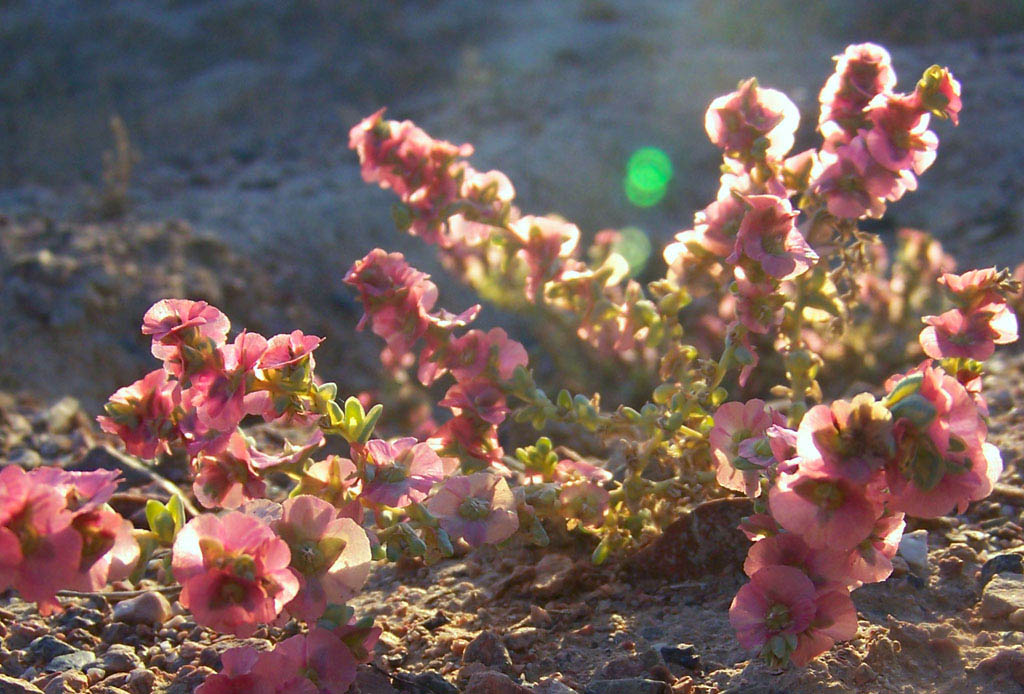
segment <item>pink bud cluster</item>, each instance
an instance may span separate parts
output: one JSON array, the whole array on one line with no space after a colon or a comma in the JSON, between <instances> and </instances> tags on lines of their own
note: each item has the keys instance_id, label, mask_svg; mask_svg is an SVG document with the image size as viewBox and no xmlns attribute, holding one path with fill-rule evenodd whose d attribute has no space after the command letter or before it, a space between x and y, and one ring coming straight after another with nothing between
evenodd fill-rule
<instances>
[{"instance_id":1,"label":"pink bud cluster","mask_svg":"<svg viewBox=\"0 0 1024 694\"><path fill-rule=\"evenodd\" d=\"M451 410L453 417L436 429L429 437L430 444L442 455L464 460L477 460L485 464L499 464L503 453L497 438L497 428L510 412L501 384L511 378L516 367L525 366L528 360L526 350L498 327L487 332L473 328L457 336L457 331L474 319L480 307L475 306L457 316L444 311L432 311L438 291L428 276L411 268L401 255L376 249L353 265L344 281L357 289L365 310L361 325L368 324L388 345L381 359L387 364L411 365L414 358L413 349L422 337L417 369L419 381L427 387L449 373L455 381L439 404ZM439 465L433 481L441 478Z\"/></svg>"},{"instance_id":2,"label":"pink bud cluster","mask_svg":"<svg viewBox=\"0 0 1024 694\"><path fill-rule=\"evenodd\" d=\"M65 589L88 591L98 590L108 583L126 578L139 560L139 548L132 534L132 524L106 505L116 489L118 473L113 471L69 472L53 467L38 468L28 472L12 464L0 469L0 590L16 589L25 600L37 602L41 613L48 614L61 609L56 599L57 591Z\"/></svg>"},{"instance_id":3,"label":"pink bud cluster","mask_svg":"<svg viewBox=\"0 0 1024 694\"><path fill-rule=\"evenodd\" d=\"M635 360L643 354L652 318L635 305L643 293L633 280L621 284L627 273L626 261L617 255L610 262L605 252L599 265L591 268L578 259L580 232L575 225L554 217L523 216L514 205L515 190L505 175L497 171L482 173L473 170L463 158L473 152L470 145L456 146L432 139L412 123L384 120L382 110L361 121L350 133L350 147L359 154L364 180L394 191L404 203L396 217L400 226L429 243L437 244L447 265L477 287L487 284L505 302L515 306L539 303L561 312L576 322L578 336L607 355ZM395 318L386 313L374 318L374 325L394 336L394 331L382 326ZM406 326L410 336L423 327L420 320ZM415 290L410 285L409 303L416 303ZM430 297L424 297L429 312Z\"/></svg>"},{"instance_id":4,"label":"pink bud cluster","mask_svg":"<svg viewBox=\"0 0 1024 694\"><path fill-rule=\"evenodd\" d=\"M268 338L245 330L228 343L229 320L222 312L203 301L171 299L158 302L145 314L142 332L152 336L152 354L163 361L163 367L113 394L99 420L102 429L123 439L129 453L148 459L177 447L188 450L196 476L193 488L198 499L205 507L235 508L245 501L263 497L265 490L260 471L290 463L296 456L273 458L256 452L236 429L246 416L257 415L268 421L310 424L321 418L312 399L313 352L322 340L297 331ZM318 432L309 445L314 448L323 441Z\"/></svg>"},{"instance_id":5,"label":"pink bud cluster","mask_svg":"<svg viewBox=\"0 0 1024 694\"><path fill-rule=\"evenodd\" d=\"M729 613L741 644L758 649L770 664L791 661L801 666L840 640L852 638L858 624L848 592L863 584L888 578L906 516L931 518L966 509L968 503L987 497L1002 469L1000 451L986 441L985 406L976 376L966 385L930 359L908 373L894 376L886 383L887 394L880 402L868 393L810 408L794 432L785 428L780 416L759 400L722 405L709 438L720 484L755 497L767 490L767 516L750 524L749 536L755 540L744 569L751 579L736 596ZM1005 302L995 290L995 270L943 276L942 281L965 306L1004 306Z\"/></svg>"},{"instance_id":6,"label":"pink bud cluster","mask_svg":"<svg viewBox=\"0 0 1024 694\"><path fill-rule=\"evenodd\" d=\"M905 192L917 189L916 177L924 172L935 160L938 138L928 128L931 114L957 122L960 108L960 86L946 68L931 67L911 94L893 93L896 81L889 54L878 45L862 44L848 47L845 53L837 58L836 70L820 93L821 112L819 128L826 141L820 153L817 174L811 184L811 190L825 200L830 213L837 217L851 219L882 216L887 202L899 200Z\"/></svg>"}]
</instances>

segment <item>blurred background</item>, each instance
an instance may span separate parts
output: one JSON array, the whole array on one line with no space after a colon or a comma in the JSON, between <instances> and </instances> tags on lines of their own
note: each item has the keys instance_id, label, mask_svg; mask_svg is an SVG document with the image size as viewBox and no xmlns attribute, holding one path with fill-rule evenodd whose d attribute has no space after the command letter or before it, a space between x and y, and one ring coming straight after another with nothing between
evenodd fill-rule
<instances>
[{"instance_id":1,"label":"blurred background","mask_svg":"<svg viewBox=\"0 0 1024 694\"><path fill-rule=\"evenodd\" d=\"M895 205L875 229L886 236L903 225L931 230L967 266L1024 261L1024 3L1019 0L850 0L747 2L724 0L363 0L0 0L0 388L51 397L72 394L95 413L110 392L156 367L137 328L148 305L167 296L209 299L241 326L269 333L298 329L329 337L318 356L321 374L351 392L374 385L379 345L374 337L351 332L361 310L340 279L351 263L375 246L404 252L442 286L441 304L460 311L477 299L444 275L427 247L393 229L389 211L393 196L363 182L346 137L352 124L384 105L392 118L414 120L437 138L474 143L476 169L500 168L511 177L525 213L560 213L590 235L604 228L638 227L654 244L648 273L658 273L661 246L715 196L719 155L702 132L707 103L749 75L788 94L803 112L796 150L814 145L818 91L846 44L874 40L890 49L902 90L910 90L926 66L947 64L964 86L961 125L934 124L941 141L937 163L921 178L921 190ZM666 153L674 171L659 202L642 208L632 203L622 187L628 159L643 146ZM488 308L480 324L507 324L529 344L529 328Z\"/></svg>"}]
</instances>

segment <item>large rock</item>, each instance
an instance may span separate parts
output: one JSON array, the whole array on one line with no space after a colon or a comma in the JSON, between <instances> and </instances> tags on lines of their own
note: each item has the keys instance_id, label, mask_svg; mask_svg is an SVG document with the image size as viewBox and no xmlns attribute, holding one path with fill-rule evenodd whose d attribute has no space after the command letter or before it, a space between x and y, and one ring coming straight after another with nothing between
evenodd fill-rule
<instances>
[{"instance_id":1,"label":"large rock","mask_svg":"<svg viewBox=\"0 0 1024 694\"><path fill-rule=\"evenodd\" d=\"M31 683L24 680L0 674L0 694L43 694L42 690Z\"/></svg>"},{"instance_id":2,"label":"large rock","mask_svg":"<svg viewBox=\"0 0 1024 694\"><path fill-rule=\"evenodd\" d=\"M136 597L117 603L113 609L113 617L115 621L124 622L130 624L161 624L171 617L172 611L169 601L161 594L157 592L146 592Z\"/></svg>"},{"instance_id":3,"label":"large rock","mask_svg":"<svg viewBox=\"0 0 1024 694\"><path fill-rule=\"evenodd\" d=\"M989 581L982 594L981 605L981 615L989 619L1001 619L1020 609L1024 609L1024 575L1014 574L998 574Z\"/></svg>"}]
</instances>

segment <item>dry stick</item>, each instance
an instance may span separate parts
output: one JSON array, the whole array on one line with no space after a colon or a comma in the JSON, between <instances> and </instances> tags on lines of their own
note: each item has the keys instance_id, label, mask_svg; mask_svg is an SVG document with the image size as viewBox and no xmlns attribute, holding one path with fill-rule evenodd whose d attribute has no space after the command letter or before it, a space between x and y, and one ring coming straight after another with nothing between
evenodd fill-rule
<instances>
[{"instance_id":1,"label":"dry stick","mask_svg":"<svg viewBox=\"0 0 1024 694\"><path fill-rule=\"evenodd\" d=\"M76 598L85 598L98 597L106 599L108 601L119 601L137 597L144 594L156 592L169 596L177 595L182 590L182 586L178 585L168 586L128 591L115 591L103 592L97 591L93 592L85 591L62 590L57 592L57 596L61 597Z\"/></svg>"},{"instance_id":2,"label":"dry stick","mask_svg":"<svg viewBox=\"0 0 1024 694\"><path fill-rule=\"evenodd\" d=\"M147 477L171 495L178 495L181 499L186 512L193 517L200 515L200 512L177 485L161 475L151 468L132 456L127 455L109 446L104 445L105 452L117 459L119 463L142 475Z\"/></svg>"}]
</instances>

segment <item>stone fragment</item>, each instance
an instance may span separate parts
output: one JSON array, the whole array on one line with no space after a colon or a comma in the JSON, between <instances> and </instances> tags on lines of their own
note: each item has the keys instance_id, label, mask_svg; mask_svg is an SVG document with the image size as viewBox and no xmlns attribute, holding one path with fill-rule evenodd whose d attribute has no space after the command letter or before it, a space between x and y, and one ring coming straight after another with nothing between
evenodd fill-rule
<instances>
[{"instance_id":1,"label":"stone fragment","mask_svg":"<svg viewBox=\"0 0 1024 694\"><path fill-rule=\"evenodd\" d=\"M563 592L573 571L574 562L570 557L555 553L545 555L537 564L535 577L531 586L531 591L537 598L548 598L556 596Z\"/></svg>"},{"instance_id":2,"label":"stone fragment","mask_svg":"<svg viewBox=\"0 0 1024 694\"><path fill-rule=\"evenodd\" d=\"M113 617L115 621L131 624L161 624L171 617L172 609L168 600L159 592L147 592L135 597L117 603L113 609Z\"/></svg>"},{"instance_id":3,"label":"stone fragment","mask_svg":"<svg viewBox=\"0 0 1024 694\"><path fill-rule=\"evenodd\" d=\"M423 689L426 694L459 694L458 689L439 674L434 672L428 672L417 675L414 679L415 684Z\"/></svg>"},{"instance_id":4,"label":"stone fragment","mask_svg":"<svg viewBox=\"0 0 1024 694\"><path fill-rule=\"evenodd\" d=\"M668 694L669 690L665 682L639 678L628 678L630 679L597 680L590 683L585 690L585 694Z\"/></svg>"},{"instance_id":5,"label":"stone fragment","mask_svg":"<svg viewBox=\"0 0 1024 694\"><path fill-rule=\"evenodd\" d=\"M47 663L51 661L56 657L73 653L78 650L66 642L62 641L51 635L45 635L37 638L30 642L27 649L30 658L37 663Z\"/></svg>"},{"instance_id":6,"label":"stone fragment","mask_svg":"<svg viewBox=\"0 0 1024 694\"><path fill-rule=\"evenodd\" d=\"M928 575L928 531L923 529L902 535L897 552L907 563L910 569L919 575Z\"/></svg>"},{"instance_id":7,"label":"stone fragment","mask_svg":"<svg viewBox=\"0 0 1024 694\"><path fill-rule=\"evenodd\" d=\"M44 671L49 672L61 672L69 670L83 670L92 663L96 661L96 656L92 653L87 651L75 650L74 652L58 656L54 658L44 667Z\"/></svg>"},{"instance_id":8,"label":"stone fragment","mask_svg":"<svg viewBox=\"0 0 1024 694\"><path fill-rule=\"evenodd\" d=\"M463 694L531 694L529 690L515 682L505 674L491 671L485 671L474 674L470 679Z\"/></svg>"},{"instance_id":9,"label":"stone fragment","mask_svg":"<svg viewBox=\"0 0 1024 694\"><path fill-rule=\"evenodd\" d=\"M102 656L100 660L101 665L107 673L121 673L126 672L143 667L143 662L136 653L133 647L121 644L115 644L110 646Z\"/></svg>"},{"instance_id":10,"label":"stone fragment","mask_svg":"<svg viewBox=\"0 0 1024 694\"><path fill-rule=\"evenodd\" d=\"M1024 575L1016 574L998 574L989 581L982 593L981 604L981 615L988 619L998 619L1006 617L1015 611L1024 608Z\"/></svg>"},{"instance_id":11,"label":"stone fragment","mask_svg":"<svg viewBox=\"0 0 1024 694\"><path fill-rule=\"evenodd\" d=\"M7 676L0 674L0 694L43 694L43 691L31 683L22 679Z\"/></svg>"},{"instance_id":12,"label":"stone fragment","mask_svg":"<svg viewBox=\"0 0 1024 694\"><path fill-rule=\"evenodd\" d=\"M1024 574L1024 558L1021 554L1013 553L995 555L984 563L981 569L979 580L980 585L984 587L992 577L998 574Z\"/></svg>"},{"instance_id":13,"label":"stone fragment","mask_svg":"<svg viewBox=\"0 0 1024 694\"><path fill-rule=\"evenodd\" d=\"M480 663L486 666L508 672L512 670L512 662L508 650L500 638L493 633L485 631L476 636L467 646L462 659L464 664L473 663Z\"/></svg>"}]
</instances>

